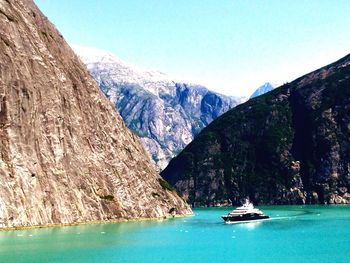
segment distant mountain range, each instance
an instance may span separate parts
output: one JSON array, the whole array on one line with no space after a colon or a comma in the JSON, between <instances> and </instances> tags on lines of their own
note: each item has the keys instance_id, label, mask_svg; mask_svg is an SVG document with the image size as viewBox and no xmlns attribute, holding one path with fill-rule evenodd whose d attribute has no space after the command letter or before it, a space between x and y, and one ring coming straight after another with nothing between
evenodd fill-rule
<instances>
[{"instance_id":1,"label":"distant mountain range","mask_svg":"<svg viewBox=\"0 0 350 263\"><path fill-rule=\"evenodd\" d=\"M194 206L207 206L239 204L242 199L248 197L255 203L261 204L350 203L350 54L340 60L271 91L264 95L251 99L222 115L206 127L168 166L161 174L169 182Z\"/></svg>"},{"instance_id":2,"label":"distant mountain range","mask_svg":"<svg viewBox=\"0 0 350 263\"><path fill-rule=\"evenodd\" d=\"M143 144L152 158L159 171L165 168L169 161L175 156L206 126L223 113L243 102L244 98L226 96L209 90L204 86L177 81L160 72L141 70L122 61L109 52L85 47L73 46L75 51L86 65L90 73L97 82L101 89L118 110L128 127L141 138Z\"/></svg>"}]
</instances>

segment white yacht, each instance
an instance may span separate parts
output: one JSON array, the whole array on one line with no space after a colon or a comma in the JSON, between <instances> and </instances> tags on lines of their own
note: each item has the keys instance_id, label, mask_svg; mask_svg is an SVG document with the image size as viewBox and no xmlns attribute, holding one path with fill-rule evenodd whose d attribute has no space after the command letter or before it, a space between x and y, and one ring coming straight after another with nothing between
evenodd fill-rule
<instances>
[{"instance_id":1,"label":"white yacht","mask_svg":"<svg viewBox=\"0 0 350 263\"><path fill-rule=\"evenodd\" d=\"M254 207L252 203L251 204L247 198L243 206L237 208L228 214L223 216L222 217L226 224L227 223L235 223L259 220L267 219L270 217L266 215L263 212L258 209Z\"/></svg>"}]
</instances>

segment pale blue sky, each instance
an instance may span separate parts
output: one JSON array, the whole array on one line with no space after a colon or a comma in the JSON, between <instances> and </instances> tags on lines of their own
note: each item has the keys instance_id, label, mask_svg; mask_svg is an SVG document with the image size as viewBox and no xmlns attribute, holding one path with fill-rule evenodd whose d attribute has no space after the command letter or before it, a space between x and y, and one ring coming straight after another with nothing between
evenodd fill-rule
<instances>
[{"instance_id":1,"label":"pale blue sky","mask_svg":"<svg viewBox=\"0 0 350 263\"><path fill-rule=\"evenodd\" d=\"M350 0L181 0L35 0L36 3L61 32L69 43L109 50L126 62L147 69L159 70L171 76L205 85L212 89L228 95L248 96L259 86L267 81L278 82L287 82L317 68L335 61L350 52Z\"/></svg>"}]
</instances>

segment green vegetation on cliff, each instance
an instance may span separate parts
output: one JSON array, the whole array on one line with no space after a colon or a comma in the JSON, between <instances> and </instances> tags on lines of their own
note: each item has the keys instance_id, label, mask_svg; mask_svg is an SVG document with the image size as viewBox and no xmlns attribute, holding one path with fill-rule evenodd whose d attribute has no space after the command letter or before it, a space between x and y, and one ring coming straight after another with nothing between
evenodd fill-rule
<instances>
[{"instance_id":1,"label":"green vegetation on cliff","mask_svg":"<svg viewBox=\"0 0 350 263\"><path fill-rule=\"evenodd\" d=\"M254 203L286 204L307 203L350 203L350 144L348 139L350 135L350 60L348 56L333 64L311 73L281 87L238 106L217 119L200 133L193 142L176 157L162 173L164 178L175 186L177 190L195 206L208 206L233 203L238 204L242 198L249 197Z\"/></svg>"}]
</instances>

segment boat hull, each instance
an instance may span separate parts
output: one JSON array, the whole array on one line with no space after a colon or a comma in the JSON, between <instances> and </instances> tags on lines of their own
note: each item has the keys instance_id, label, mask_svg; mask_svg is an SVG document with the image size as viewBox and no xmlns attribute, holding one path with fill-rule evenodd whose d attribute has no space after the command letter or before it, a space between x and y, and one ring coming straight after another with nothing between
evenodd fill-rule
<instances>
[{"instance_id":1,"label":"boat hull","mask_svg":"<svg viewBox=\"0 0 350 263\"><path fill-rule=\"evenodd\" d=\"M235 216L225 215L227 216L222 216L222 217L226 224L227 223L233 223L248 222L260 220L264 220L269 219L269 216L264 215L252 214L244 214L246 215Z\"/></svg>"}]
</instances>

